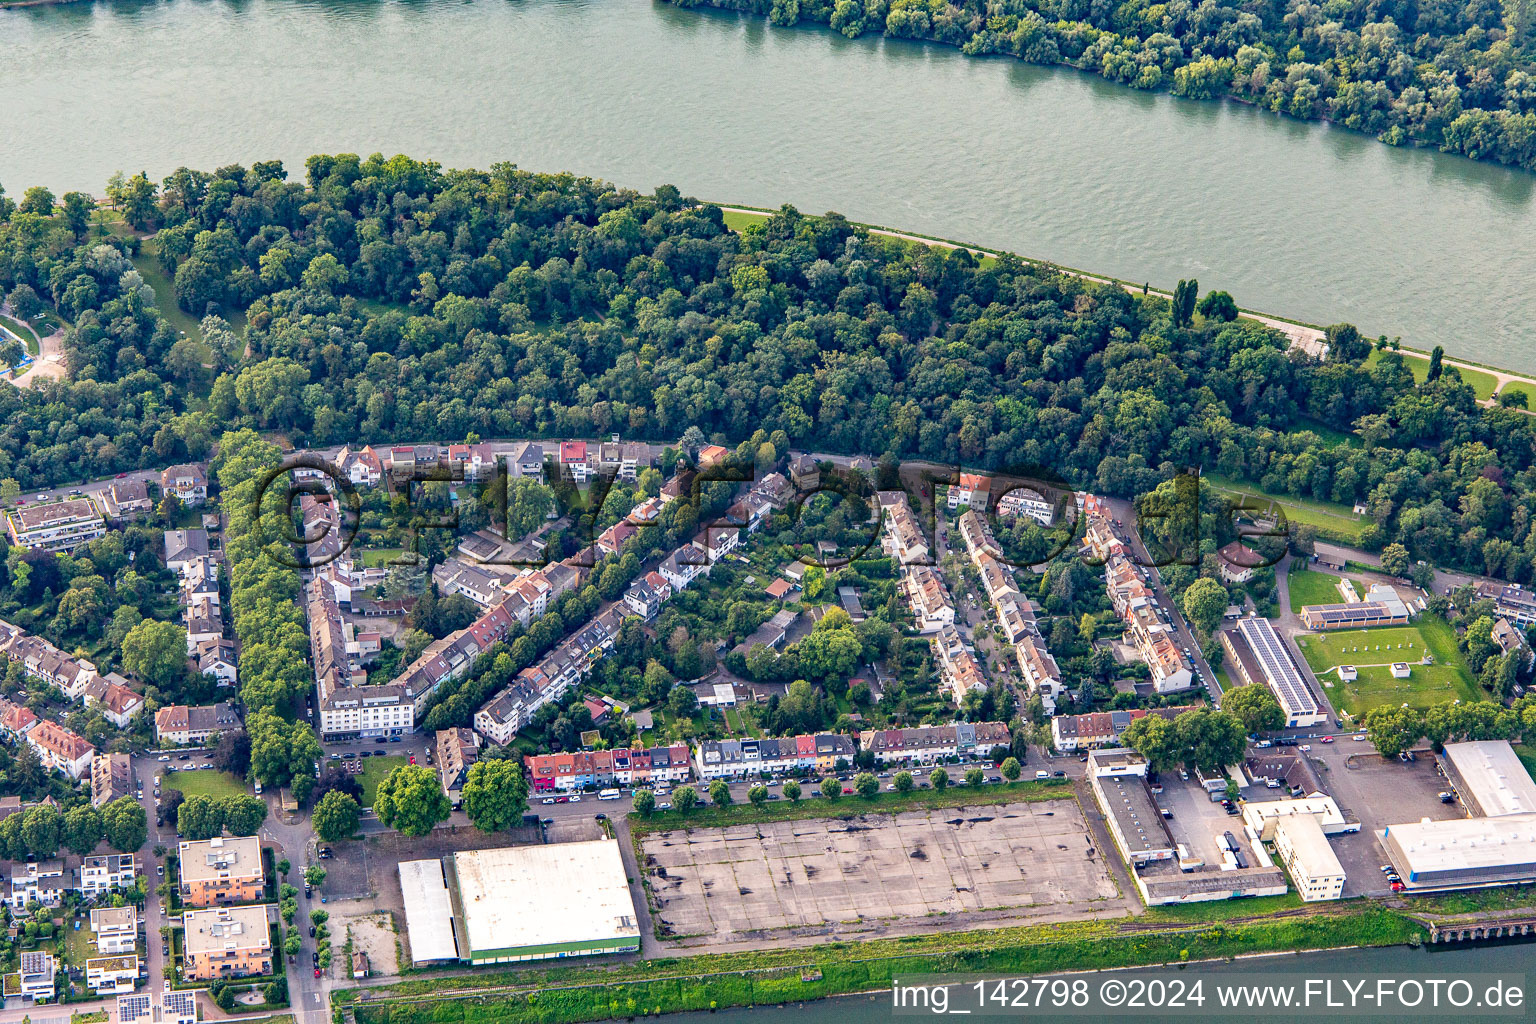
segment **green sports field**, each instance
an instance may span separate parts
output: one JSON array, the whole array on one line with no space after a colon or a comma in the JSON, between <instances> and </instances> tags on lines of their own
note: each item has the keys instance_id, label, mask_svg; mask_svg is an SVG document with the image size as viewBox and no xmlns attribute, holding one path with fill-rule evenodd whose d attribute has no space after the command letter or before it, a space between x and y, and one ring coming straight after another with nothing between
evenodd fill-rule
<instances>
[{"instance_id":1,"label":"green sports field","mask_svg":"<svg viewBox=\"0 0 1536 1024\"><path fill-rule=\"evenodd\" d=\"M1308 663L1325 688L1331 703L1340 711L1356 717L1375 706L1405 704L1421 707L1452 699L1475 700L1482 696L1455 648L1454 639L1440 636L1439 620L1427 620L1419 626L1355 630L1297 636L1296 641ZM1392 678L1388 665L1398 661L1409 663L1412 672L1408 679ZM1359 678L1350 682L1341 682L1335 669L1342 665L1356 666ZM1419 664L1426 650L1433 656L1434 665Z\"/></svg>"},{"instance_id":2,"label":"green sports field","mask_svg":"<svg viewBox=\"0 0 1536 1024\"><path fill-rule=\"evenodd\" d=\"M1293 567L1288 574L1288 590L1291 612L1299 614L1303 606L1340 603L1343 599L1336 586L1339 577L1326 573ZM1358 581L1353 581L1357 594L1363 594L1363 588Z\"/></svg>"}]
</instances>

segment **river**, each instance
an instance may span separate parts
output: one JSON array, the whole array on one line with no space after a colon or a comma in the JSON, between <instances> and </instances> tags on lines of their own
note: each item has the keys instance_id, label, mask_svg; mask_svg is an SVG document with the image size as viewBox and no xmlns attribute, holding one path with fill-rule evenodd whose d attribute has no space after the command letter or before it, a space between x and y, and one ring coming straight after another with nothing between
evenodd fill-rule
<instances>
[{"instance_id":1,"label":"river","mask_svg":"<svg viewBox=\"0 0 1536 1024\"><path fill-rule=\"evenodd\" d=\"M1189 981L1202 976L1210 986L1231 974L1339 975L1372 979L1387 975L1454 979L1473 974L1523 975L1532 969L1534 947L1529 942L1415 949L1400 947L1347 950L1245 959L1239 961L1153 969L1136 969L1140 977L1153 973L1166 978L1181 977ZM666 1016L667 1024L887 1024L899 1020L913 1022L923 1017L910 1013L899 1017L893 1014L889 992L836 998L815 1002L707 1013L688 1013ZM1199 1020L1252 1022L1301 1019L1300 1015L1250 1010L1222 1015L1214 1007L1215 996L1208 992L1206 1012L1199 1015ZM1468 1012L1447 1009L1437 1012L1425 1009L1411 1014L1414 1024L1450 1024L1470 1020ZM1158 1015L1127 1010L1108 1018L1119 1021L1192 1019L1193 1015L1164 1011ZM1066 1015L1018 1010L1011 1018L996 1014L976 1019L1075 1019ZM1502 1020L1536 1020L1528 1003L1523 1012L1507 1013ZM1362 1019L1370 1014L1349 1015L1335 1011L1332 1020ZM1527 1000L1536 974L1524 979Z\"/></svg>"},{"instance_id":2,"label":"river","mask_svg":"<svg viewBox=\"0 0 1536 1024\"><path fill-rule=\"evenodd\" d=\"M205 168L282 157L296 175L311 152L404 152L461 167L508 160L530 169L575 171L643 189L670 182L689 194L723 202L839 211L856 220L957 239L1166 287L1189 275L1252 308L1322 324L1349 318L1369 334L1401 335L1405 343L1518 370L1536 371L1536 176L1424 150L1395 149L1351 133L1274 117L1233 103L1199 103L1134 92L1070 70L966 58L952 49L866 37L852 42L825 30L773 30L759 20L638 0L123 0L0 10L0 180L14 197L30 184L100 192L114 169L162 177L179 165Z\"/></svg>"}]
</instances>

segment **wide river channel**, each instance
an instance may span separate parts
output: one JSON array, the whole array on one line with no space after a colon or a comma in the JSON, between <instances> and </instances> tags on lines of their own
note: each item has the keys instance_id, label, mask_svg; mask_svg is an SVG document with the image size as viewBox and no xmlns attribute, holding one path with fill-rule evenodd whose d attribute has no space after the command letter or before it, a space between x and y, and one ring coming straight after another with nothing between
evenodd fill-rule
<instances>
[{"instance_id":1,"label":"wide river channel","mask_svg":"<svg viewBox=\"0 0 1536 1024\"><path fill-rule=\"evenodd\" d=\"M1251 308L1321 324L1350 319L1369 334L1401 335L1405 343L1522 371L1536 370L1536 176L1423 150L1394 149L1350 132L1285 120L1231 103L1199 103L1134 92L1070 70L966 58L952 49L867 38L851 41L823 30L773 30L759 20L638 0L128 0L0 10L0 181L14 197L30 184L100 193L114 169L162 177L180 165L204 168L281 157L296 175L311 152L403 152L460 167L510 161L528 169L577 171L645 190L663 182L716 202L837 211L861 221L962 240L1164 287L1191 275Z\"/></svg>"}]
</instances>

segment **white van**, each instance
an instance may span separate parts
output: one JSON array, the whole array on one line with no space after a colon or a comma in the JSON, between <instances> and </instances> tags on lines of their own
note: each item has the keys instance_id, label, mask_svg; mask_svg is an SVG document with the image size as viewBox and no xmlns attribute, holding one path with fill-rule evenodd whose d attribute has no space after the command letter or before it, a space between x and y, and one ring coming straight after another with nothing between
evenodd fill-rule
<instances>
[{"instance_id":1,"label":"white van","mask_svg":"<svg viewBox=\"0 0 1536 1024\"><path fill-rule=\"evenodd\" d=\"M1049 779L1051 776L1048 771L1040 770L1036 772L1035 780L1042 780Z\"/></svg>"},{"instance_id":2,"label":"white van","mask_svg":"<svg viewBox=\"0 0 1536 1024\"><path fill-rule=\"evenodd\" d=\"M598 794L598 800L616 800L620 798L621 794L619 790L615 788L601 790Z\"/></svg>"}]
</instances>

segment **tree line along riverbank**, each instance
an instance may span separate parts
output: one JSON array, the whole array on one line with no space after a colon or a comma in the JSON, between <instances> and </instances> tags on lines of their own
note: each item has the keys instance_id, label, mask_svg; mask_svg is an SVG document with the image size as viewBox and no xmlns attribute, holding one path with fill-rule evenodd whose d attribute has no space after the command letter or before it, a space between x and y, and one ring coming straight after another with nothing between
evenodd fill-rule
<instances>
[{"instance_id":1,"label":"tree line along riverbank","mask_svg":"<svg viewBox=\"0 0 1536 1024\"><path fill-rule=\"evenodd\" d=\"M765 17L775 26L824 25L850 38L871 34L951 45L972 56L1004 55L1043 65L1067 65L1134 89L1165 90L1189 99L1228 98L1303 120L1319 120L1373 136L1391 145L1423 144L1475 159L1536 171L1536 60L1532 60L1534 0L1513 0L1503 5L1397 5L1388 9L1360 0L1325 7L1267 2L1232 6L1190 3L1094 5L1078 0L1019 0L1005 4L965 0L669 0L680 8L707 6Z\"/></svg>"},{"instance_id":2,"label":"tree line along riverbank","mask_svg":"<svg viewBox=\"0 0 1536 1024\"><path fill-rule=\"evenodd\" d=\"M1300 909L1258 920L1215 920L1236 908L1215 904L1209 920L1153 923L1133 919L986 930L631 962L623 964L473 973L406 980L390 986L333 993L338 1017L350 1007L358 1024L571 1024L582 1021L796 1002L888 988L893 978L925 974L1033 974L1184 963L1271 952L1420 943L1426 934L1422 926L1399 912L1375 906L1335 907L1323 913Z\"/></svg>"}]
</instances>

